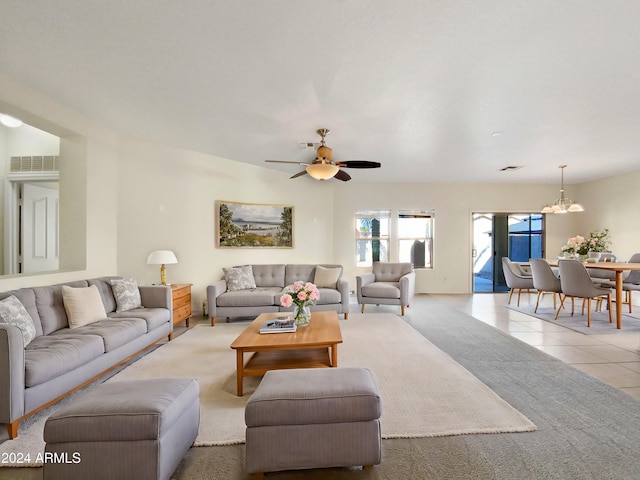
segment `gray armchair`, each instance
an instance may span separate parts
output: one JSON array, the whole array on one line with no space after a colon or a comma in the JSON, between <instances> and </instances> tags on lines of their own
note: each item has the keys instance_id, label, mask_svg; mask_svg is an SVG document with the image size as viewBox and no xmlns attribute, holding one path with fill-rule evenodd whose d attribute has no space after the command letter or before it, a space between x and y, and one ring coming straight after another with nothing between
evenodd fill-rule
<instances>
[{"instance_id":1,"label":"gray armchair","mask_svg":"<svg viewBox=\"0 0 640 480\"><path fill-rule=\"evenodd\" d=\"M365 309L365 304L371 304L400 305L402 316L405 312L405 307L408 307L415 293L415 274L411 263L388 263L374 262L372 272L356 276L356 281L357 285L356 290L358 303L362 305L362 314Z\"/></svg>"},{"instance_id":2,"label":"gray armchair","mask_svg":"<svg viewBox=\"0 0 640 480\"><path fill-rule=\"evenodd\" d=\"M531 273L524 271L518 264L513 262L507 257L503 257L502 260L503 271L507 285L510 289L508 303L509 305L514 291L518 289L518 295L517 304L519 307L520 301L520 295L522 290L529 290L534 288L533 283L533 278Z\"/></svg>"}]
</instances>

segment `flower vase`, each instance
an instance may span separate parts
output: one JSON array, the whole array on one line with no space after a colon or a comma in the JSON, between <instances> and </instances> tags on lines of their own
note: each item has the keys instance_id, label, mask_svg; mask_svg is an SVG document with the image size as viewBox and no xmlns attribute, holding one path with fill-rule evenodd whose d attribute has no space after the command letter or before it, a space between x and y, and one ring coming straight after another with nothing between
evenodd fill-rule
<instances>
[{"instance_id":1,"label":"flower vase","mask_svg":"<svg viewBox=\"0 0 640 480\"><path fill-rule=\"evenodd\" d=\"M297 304L294 308L293 314L297 327L307 327L310 323L311 312L309 306L299 307Z\"/></svg>"},{"instance_id":2,"label":"flower vase","mask_svg":"<svg viewBox=\"0 0 640 480\"><path fill-rule=\"evenodd\" d=\"M601 253L599 252L589 252L588 255L588 259L590 262L591 263L595 263L599 261L601 256Z\"/></svg>"}]
</instances>

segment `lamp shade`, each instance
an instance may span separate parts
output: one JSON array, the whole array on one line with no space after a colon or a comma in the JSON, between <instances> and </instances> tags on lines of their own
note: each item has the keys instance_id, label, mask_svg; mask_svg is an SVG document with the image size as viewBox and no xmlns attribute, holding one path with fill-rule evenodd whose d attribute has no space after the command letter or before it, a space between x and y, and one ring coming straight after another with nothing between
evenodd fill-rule
<instances>
[{"instance_id":1,"label":"lamp shade","mask_svg":"<svg viewBox=\"0 0 640 480\"><path fill-rule=\"evenodd\" d=\"M147 264L174 264L179 263L175 255L172 251L168 250L157 250L148 255Z\"/></svg>"},{"instance_id":2,"label":"lamp shade","mask_svg":"<svg viewBox=\"0 0 640 480\"><path fill-rule=\"evenodd\" d=\"M338 171L339 167L333 164L327 163L315 163L307 166L306 170L309 175L315 179L322 180L327 180L334 177Z\"/></svg>"}]
</instances>

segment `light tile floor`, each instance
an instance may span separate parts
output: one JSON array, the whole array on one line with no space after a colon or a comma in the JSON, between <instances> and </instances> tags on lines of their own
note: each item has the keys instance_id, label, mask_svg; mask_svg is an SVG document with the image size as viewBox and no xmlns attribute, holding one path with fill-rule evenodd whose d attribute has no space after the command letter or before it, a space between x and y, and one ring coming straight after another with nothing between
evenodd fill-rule
<instances>
[{"instance_id":1,"label":"light tile floor","mask_svg":"<svg viewBox=\"0 0 640 480\"><path fill-rule=\"evenodd\" d=\"M622 330L613 334L599 335L585 335L531 316L505 308L508 295L502 294L483 293L471 295L433 295L433 296L470 315L589 374L640 399L640 333L624 332L624 324ZM522 294L521 305L535 304L536 294ZM543 306L552 306L552 299L548 295L547 302ZM420 301L419 295L415 300Z\"/></svg>"}]
</instances>

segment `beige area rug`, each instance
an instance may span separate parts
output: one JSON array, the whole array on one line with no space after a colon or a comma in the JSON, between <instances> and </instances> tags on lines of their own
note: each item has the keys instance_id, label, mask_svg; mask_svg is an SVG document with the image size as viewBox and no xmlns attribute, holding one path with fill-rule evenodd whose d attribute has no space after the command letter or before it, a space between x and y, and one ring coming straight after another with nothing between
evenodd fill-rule
<instances>
[{"instance_id":1,"label":"beige area rug","mask_svg":"<svg viewBox=\"0 0 640 480\"><path fill-rule=\"evenodd\" d=\"M383 438L429 437L481 433L521 432L534 431L536 426L465 369L398 317L390 314L351 314L349 320L340 320L344 343L339 346L339 366L366 367L374 373L381 395L382 405L381 429ZM127 379L159 377L196 377L200 384L201 420L196 446L208 446L243 443L245 438L244 405L259 383L260 378L252 377L244 379L244 397L236 396L235 353L228 347L245 327L247 323L222 323L212 327L199 325L141 359L111 378L109 382ZM43 450L42 431L48 412L21 432L18 439L0 444L0 452L32 452L32 457Z\"/></svg>"}]
</instances>

